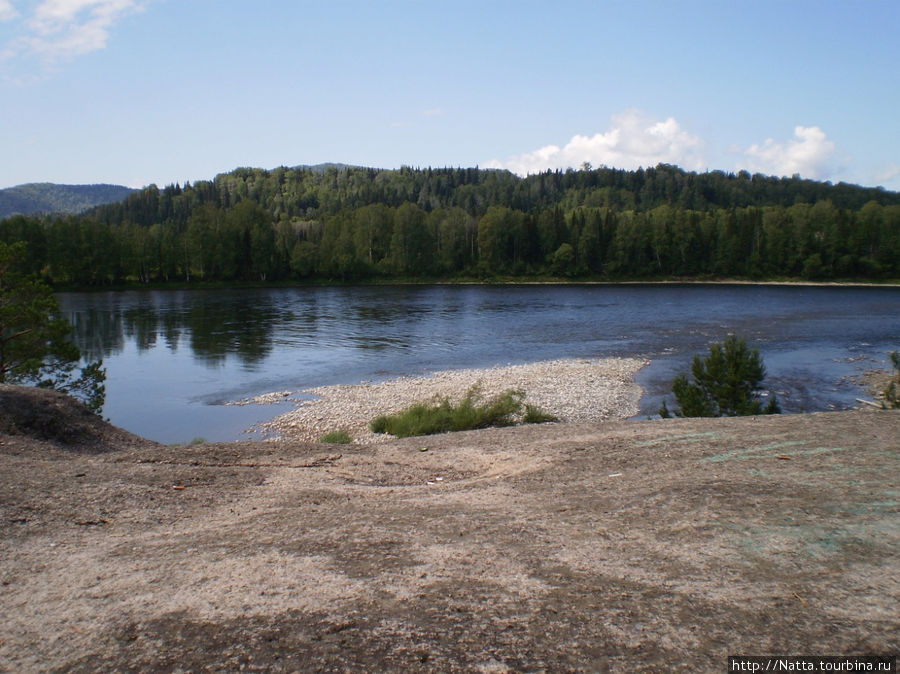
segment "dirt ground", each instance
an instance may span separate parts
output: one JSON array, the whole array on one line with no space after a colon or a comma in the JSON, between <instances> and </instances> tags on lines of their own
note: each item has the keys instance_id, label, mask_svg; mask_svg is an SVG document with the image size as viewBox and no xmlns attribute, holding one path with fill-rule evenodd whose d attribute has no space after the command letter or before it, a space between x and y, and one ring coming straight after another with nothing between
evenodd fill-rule
<instances>
[{"instance_id":1,"label":"dirt ground","mask_svg":"<svg viewBox=\"0 0 900 674\"><path fill-rule=\"evenodd\" d=\"M638 421L517 427L353 446L248 442L164 448L79 416L56 398L34 401L30 421L12 418L11 392L0 387L0 663L5 671L513 671L724 672L728 654L896 654L900 645L900 412L879 410L754 418ZM79 418L75 437L62 424L38 440L43 417Z\"/></svg>"}]
</instances>

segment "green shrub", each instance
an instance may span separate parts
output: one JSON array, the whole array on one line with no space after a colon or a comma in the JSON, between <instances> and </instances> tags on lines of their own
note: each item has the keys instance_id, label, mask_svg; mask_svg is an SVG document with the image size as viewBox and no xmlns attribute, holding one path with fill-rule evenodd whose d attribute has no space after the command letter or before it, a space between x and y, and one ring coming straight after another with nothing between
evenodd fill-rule
<instances>
[{"instance_id":1,"label":"green shrub","mask_svg":"<svg viewBox=\"0 0 900 674\"><path fill-rule=\"evenodd\" d=\"M528 424L537 424L542 423L555 422L559 420L555 415L547 412L536 406L529 404L525 404L525 412L522 418L523 423Z\"/></svg>"},{"instance_id":2,"label":"green shrub","mask_svg":"<svg viewBox=\"0 0 900 674\"><path fill-rule=\"evenodd\" d=\"M344 430L339 430L337 431L330 432L320 437L320 442L330 444L350 444L352 440L351 436Z\"/></svg>"},{"instance_id":3,"label":"green shrub","mask_svg":"<svg viewBox=\"0 0 900 674\"><path fill-rule=\"evenodd\" d=\"M780 409L774 394L764 409L758 397L761 383L765 377L765 367L757 349L750 349L744 339L732 335L725 342L712 344L709 348L709 354L705 359L695 354L691 369L692 381L683 373L673 381L673 391L681 409L674 412L677 416L692 417L740 416L779 413ZM665 418L671 415L664 401L659 414Z\"/></svg>"},{"instance_id":4,"label":"green shrub","mask_svg":"<svg viewBox=\"0 0 900 674\"><path fill-rule=\"evenodd\" d=\"M167 446L175 448L191 447L200 445L209 442L206 438L200 436L196 436L188 442L178 442L168 443Z\"/></svg>"},{"instance_id":5,"label":"green shrub","mask_svg":"<svg viewBox=\"0 0 900 674\"><path fill-rule=\"evenodd\" d=\"M524 404L525 391L511 389L483 402L480 383L468 390L465 396L456 405L447 397L437 398L431 403L417 403L394 415L383 415L371 420L370 429L376 433L386 433L400 437L409 437L492 427L513 425L519 422L536 423L556 419L535 406Z\"/></svg>"}]
</instances>

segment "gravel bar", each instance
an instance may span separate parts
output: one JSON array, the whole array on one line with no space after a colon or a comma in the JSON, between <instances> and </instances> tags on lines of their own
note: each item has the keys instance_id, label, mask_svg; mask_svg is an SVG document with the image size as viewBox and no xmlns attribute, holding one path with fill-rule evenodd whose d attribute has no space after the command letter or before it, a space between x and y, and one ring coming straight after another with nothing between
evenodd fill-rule
<instances>
[{"instance_id":1,"label":"gravel bar","mask_svg":"<svg viewBox=\"0 0 900 674\"><path fill-rule=\"evenodd\" d=\"M525 391L525 402L535 405L565 422L625 419L638 413L642 389L634 381L634 374L650 361L632 358L607 358L603 359L566 359L480 369L447 370L420 377L401 377L384 381L313 388L301 393L318 396L311 400L302 401L297 408L259 427L270 436L286 439L315 441L331 431L345 430L358 444L369 444L385 437L371 432L367 425L376 416L398 412L415 403L443 396L457 401L474 385L479 384L486 399L511 388ZM274 394L280 398L286 393Z\"/></svg>"}]
</instances>

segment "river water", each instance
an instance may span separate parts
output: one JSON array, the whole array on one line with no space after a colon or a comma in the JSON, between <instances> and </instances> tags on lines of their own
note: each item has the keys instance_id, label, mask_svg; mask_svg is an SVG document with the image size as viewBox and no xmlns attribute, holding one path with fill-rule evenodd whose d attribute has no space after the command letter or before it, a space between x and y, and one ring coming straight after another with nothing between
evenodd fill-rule
<instances>
[{"instance_id":1,"label":"river water","mask_svg":"<svg viewBox=\"0 0 900 674\"><path fill-rule=\"evenodd\" d=\"M216 441L241 439L246 428L288 410L286 406L227 406L222 403L273 391L296 391L316 386L369 381L446 369L482 367L575 357L641 356L652 362L636 376L644 390L641 417L655 414L675 375L688 369L694 353L705 353L709 343L737 333L761 351L769 376L763 385L776 392L785 413L849 408L866 392L853 380L867 369L888 369L888 352L900 349L900 287L828 287L824 286L688 285L503 285L386 286L88 293L61 293L62 310L75 326L75 340L89 359L102 358L107 371L107 400L103 415L129 431L163 442L186 442L197 436Z\"/></svg>"}]
</instances>

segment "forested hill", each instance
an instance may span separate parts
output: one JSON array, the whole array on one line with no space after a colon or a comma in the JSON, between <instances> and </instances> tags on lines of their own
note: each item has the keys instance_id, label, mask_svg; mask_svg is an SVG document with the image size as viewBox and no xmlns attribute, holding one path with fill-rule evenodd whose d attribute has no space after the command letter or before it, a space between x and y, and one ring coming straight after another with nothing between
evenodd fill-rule
<instances>
[{"instance_id":1,"label":"forested hill","mask_svg":"<svg viewBox=\"0 0 900 674\"><path fill-rule=\"evenodd\" d=\"M0 239L29 241L29 269L60 285L101 285L124 282L265 281L493 277L610 279L711 277L842 279L900 279L900 194L882 189L740 173L691 173L669 165L633 171L604 168L547 172L522 178L505 171L468 168L384 170L335 165L267 170L244 168L191 184L150 187L75 218L12 218L0 223Z\"/></svg>"},{"instance_id":2,"label":"forested hill","mask_svg":"<svg viewBox=\"0 0 900 674\"><path fill-rule=\"evenodd\" d=\"M70 185L47 183L30 183L0 190L0 219L17 214L51 213L66 214L77 214L96 206L122 200L136 190L124 186L105 184L81 185Z\"/></svg>"},{"instance_id":3,"label":"forested hill","mask_svg":"<svg viewBox=\"0 0 900 674\"><path fill-rule=\"evenodd\" d=\"M321 218L343 210L378 204L395 207L412 202L426 211L459 206L472 216L482 216L490 206L503 206L529 213L557 207L567 212L579 207L607 207L617 210L645 211L663 205L702 211L721 208L741 208L751 206L786 206L830 200L836 208L856 210L872 200L884 206L900 204L900 193L842 183L836 185L797 178L776 178L757 174L712 172L697 174L666 165L632 171L605 168L548 172L521 178L507 171L474 169L411 169L387 170L328 164L269 170L240 168L211 180L181 186L173 185L159 191L154 185L123 201L96 209L94 216L111 224L126 221L147 225L168 220L185 221L196 206L210 203L226 209L247 198L254 201L275 218Z\"/></svg>"}]
</instances>

